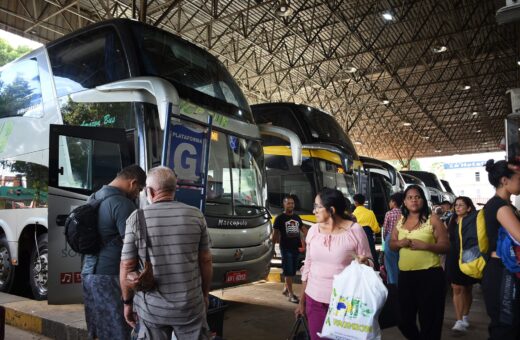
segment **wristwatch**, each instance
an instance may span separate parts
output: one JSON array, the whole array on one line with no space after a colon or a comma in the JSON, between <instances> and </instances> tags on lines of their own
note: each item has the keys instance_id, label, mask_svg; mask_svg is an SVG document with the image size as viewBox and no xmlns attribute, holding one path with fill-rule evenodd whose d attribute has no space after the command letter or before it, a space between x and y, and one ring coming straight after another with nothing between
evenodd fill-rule
<instances>
[{"instance_id":1,"label":"wristwatch","mask_svg":"<svg viewBox=\"0 0 520 340\"><path fill-rule=\"evenodd\" d=\"M124 305L129 305L133 303L133 297L130 297L130 298L126 300L122 297L121 296L121 300Z\"/></svg>"}]
</instances>

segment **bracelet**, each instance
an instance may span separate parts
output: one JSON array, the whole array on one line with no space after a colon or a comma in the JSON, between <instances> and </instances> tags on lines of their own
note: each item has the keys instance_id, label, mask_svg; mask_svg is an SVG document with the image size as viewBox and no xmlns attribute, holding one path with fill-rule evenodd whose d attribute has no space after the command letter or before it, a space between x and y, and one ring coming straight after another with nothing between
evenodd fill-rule
<instances>
[{"instance_id":1,"label":"bracelet","mask_svg":"<svg viewBox=\"0 0 520 340\"><path fill-rule=\"evenodd\" d=\"M126 300L122 297L121 296L121 300L124 305L129 305L133 303L133 297L130 297L130 298Z\"/></svg>"}]
</instances>

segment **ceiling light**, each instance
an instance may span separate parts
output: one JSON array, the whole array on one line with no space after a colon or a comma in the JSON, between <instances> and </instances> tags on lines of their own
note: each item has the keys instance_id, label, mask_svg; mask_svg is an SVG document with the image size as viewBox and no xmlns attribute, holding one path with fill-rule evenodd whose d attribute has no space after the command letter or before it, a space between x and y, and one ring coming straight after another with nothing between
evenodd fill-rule
<instances>
[{"instance_id":1,"label":"ceiling light","mask_svg":"<svg viewBox=\"0 0 520 340\"><path fill-rule=\"evenodd\" d=\"M279 4L275 12L276 15L282 17L286 17L292 14L292 9L291 9L289 1L284 0L280 0L279 3Z\"/></svg>"},{"instance_id":2,"label":"ceiling light","mask_svg":"<svg viewBox=\"0 0 520 340\"><path fill-rule=\"evenodd\" d=\"M474 116L478 115L478 112L477 111L473 111L472 114Z\"/></svg>"},{"instance_id":3,"label":"ceiling light","mask_svg":"<svg viewBox=\"0 0 520 340\"><path fill-rule=\"evenodd\" d=\"M387 21L392 21L394 20L394 16L388 11L382 14L383 19Z\"/></svg>"},{"instance_id":4,"label":"ceiling light","mask_svg":"<svg viewBox=\"0 0 520 340\"><path fill-rule=\"evenodd\" d=\"M434 53L442 53L447 51L448 50L447 46L443 45L437 45L439 46L434 46L432 49Z\"/></svg>"},{"instance_id":5,"label":"ceiling light","mask_svg":"<svg viewBox=\"0 0 520 340\"><path fill-rule=\"evenodd\" d=\"M362 145L362 142L358 141L354 141L354 144L358 145Z\"/></svg>"},{"instance_id":6,"label":"ceiling light","mask_svg":"<svg viewBox=\"0 0 520 340\"><path fill-rule=\"evenodd\" d=\"M476 132L476 133L480 133L483 131L481 129L477 129Z\"/></svg>"},{"instance_id":7,"label":"ceiling light","mask_svg":"<svg viewBox=\"0 0 520 340\"><path fill-rule=\"evenodd\" d=\"M468 90L472 88L471 87L470 85L463 85L462 89L464 90Z\"/></svg>"},{"instance_id":8,"label":"ceiling light","mask_svg":"<svg viewBox=\"0 0 520 340\"><path fill-rule=\"evenodd\" d=\"M344 66L345 72L350 73L354 73L358 70L357 67L356 67L351 63L347 63L345 67Z\"/></svg>"},{"instance_id":9,"label":"ceiling light","mask_svg":"<svg viewBox=\"0 0 520 340\"><path fill-rule=\"evenodd\" d=\"M381 100L381 104L386 105L390 104L390 101L387 99L385 98Z\"/></svg>"},{"instance_id":10,"label":"ceiling light","mask_svg":"<svg viewBox=\"0 0 520 340\"><path fill-rule=\"evenodd\" d=\"M423 139L427 140L431 137L427 136L421 136L422 139L423 137Z\"/></svg>"},{"instance_id":11,"label":"ceiling light","mask_svg":"<svg viewBox=\"0 0 520 340\"><path fill-rule=\"evenodd\" d=\"M404 122L403 125L406 126L410 126L413 125L409 122Z\"/></svg>"},{"instance_id":12,"label":"ceiling light","mask_svg":"<svg viewBox=\"0 0 520 340\"><path fill-rule=\"evenodd\" d=\"M518 64L520 67L520 60L518 60L517 62L517 66Z\"/></svg>"},{"instance_id":13,"label":"ceiling light","mask_svg":"<svg viewBox=\"0 0 520 340\"><path fill-rule=\"evenodd\" d=\"M434 152L439 153L443 151L440 149L435 149Z\"/></svg>"}]
</instances>

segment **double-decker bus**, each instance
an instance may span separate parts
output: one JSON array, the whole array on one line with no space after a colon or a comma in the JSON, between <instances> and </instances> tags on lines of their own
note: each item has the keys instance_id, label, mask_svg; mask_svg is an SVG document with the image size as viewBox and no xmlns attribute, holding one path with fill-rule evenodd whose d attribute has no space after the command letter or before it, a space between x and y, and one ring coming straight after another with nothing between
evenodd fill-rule
<instances>
[{"instance_id":1,"label":"double-decker bus","mask_svg":"<svg viewBox=\"0 0 520 340\"><path fill-rule=\"evenodd\" d=\"M180 186L178 197L204 210L210 233L214 266L213 289L257 280L267 276L272 253L270 216L264 207L266 184L261 136L245 97L225 67L208 52L170 33L136 21L117 19L90 26L47 44L0 69L0 150L1 188L10 187L32 197L22 200L23 204L0 204L0 291L10 291L13 286L29 282L35 299L43 299L48 295L49 303L73 303L81 300L80 255L73 252L66 243L63 234L64 219L73 207L84 203L87 197L112 179L121 168L130 164L138 164L146 170L159 165L171 166L177 171ZM146 204L142 196L138 203Z\"/></svg>"},{"instance_id":2,"label":"double-decker bus","mask_svg":"<svg viewBox=\"0 0 520 340\"><path fill-rule=\"evenodd\" d=\"M300 166L292 166L287 141L272 137L263 137L267 176L268 204L273 213L281 213L283 196L290 194L295 196L296 211L306 223L314 223L315 219L312 210L314 199L318 191L324 187L337 188L353 203L352 197L357 191L367 196L369 208L373 209L381 224L388 207L388 198L401 184L396 170L388 164L371 158L359 157L351 140L332 116L316 108L293 103L266 103L251 106L255 120L258 124L280 126L294 132L302 141L302 161Z\"/></svg>"}]
</instances>

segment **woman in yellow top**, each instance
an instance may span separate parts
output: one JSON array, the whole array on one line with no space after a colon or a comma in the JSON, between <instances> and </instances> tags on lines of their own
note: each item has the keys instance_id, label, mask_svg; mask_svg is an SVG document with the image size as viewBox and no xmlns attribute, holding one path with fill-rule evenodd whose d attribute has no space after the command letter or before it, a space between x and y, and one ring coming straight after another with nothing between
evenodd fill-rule
<instances>
[{"instance_id":1,"label":"woman in yellow top","mask_svg":"<svg viewBox=\"0 0 520 340\"><path fill-rule=\"evenodd\" d=\"M407 339L440 339L443 321L446 289L445 277L440 262L440 254L446 253L449 249L449 243L447 231L439 217L430 213L424 192L419 186L411 185L404 191L404 200L402 208L402 217L393 230L391 235L390 248L395 251L399 251L399 263L398 292L401 315L400 330ZM419 329L416 321L418 316L419 322Z\"/></svg>"}]
</instances>

